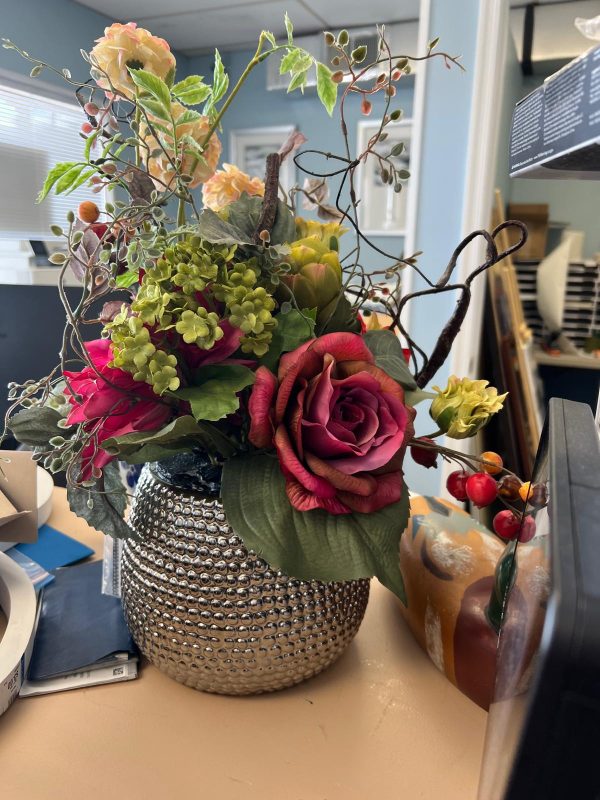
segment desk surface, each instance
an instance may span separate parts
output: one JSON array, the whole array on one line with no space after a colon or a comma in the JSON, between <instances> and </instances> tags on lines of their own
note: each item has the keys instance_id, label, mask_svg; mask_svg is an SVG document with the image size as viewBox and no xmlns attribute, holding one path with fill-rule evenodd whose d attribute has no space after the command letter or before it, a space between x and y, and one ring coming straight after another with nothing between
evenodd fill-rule
<instances>
[{"instance_id":1,"label":"desk surface","mask_svg":"<svg viewBox=\"0 0 600 800\"><path fill-rule=\"evenodd\" d=\"M354 642L336 664L317 678L278 693L253 697L232 698L200 693L176 683L146 663L135 681L18 700L0 719L0 795L7 800L99 799L114 796L145 800L178 800L184 796L208 800L392 800L475 800L486 718L486 714L451 685L420 650L399 615L395 598L374 581L366 617ZM64 490L55 489L55 507L49 523L100 550L102 537L68 511Z\"/></svg>"}]
</instances>

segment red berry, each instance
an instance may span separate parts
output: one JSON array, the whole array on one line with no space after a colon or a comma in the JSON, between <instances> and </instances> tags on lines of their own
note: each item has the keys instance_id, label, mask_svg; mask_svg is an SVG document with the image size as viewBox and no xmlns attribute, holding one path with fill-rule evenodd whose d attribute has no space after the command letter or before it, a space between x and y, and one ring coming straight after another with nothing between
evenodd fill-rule
<instances>
[{"instance_id":1,"label":"red berry","mask_svg":"<svg viewBox=\"0 0 600 800\"><path fill-rule=\"evenodd\" d=\"M507 509L496 514L493 520L493 527L498 536L506 540L514 539L517 535L521 525L520 518L513 513L512 511Z\"/></svg>"},{"instance_id":2,"label":"red berry","mask_svg":"<svg viewBox=\"0 0 600 800\"><path fill-rule=\"evenodd\" d=\"M100 240L104 235L108 229L108 225L104 223L94 223L90 225L90 229L95 233Z\"/></svg>"},{"instance_id":3,"label":"red berry","mask_svg":"<svg viewBox=\"0 0 600 800\"><path fill-rule=\"evenodd\" d=\"M411 445L410 449L413 460L418 464L428 468L434 467L437 468L437 450L425 447L421 447L417 445ZM432 439L425 437L420 437L415 441L420 441L431 445L435 445Z\"/></svg>"},{"instance_id":4,"label":"red berry","mask_svg":"<svg viewBox=\"0 0 600 800\"><path fill-rule=\"evenodd\" d=\"M534 537L536 532L536 524L531 514L524 517L520 533L518 538L519 542L523 542L523 543L531 541Z\"/></svg>"},{"instance_id":5,"label":"red berry","mask_svg":"<svg viewBox=\"0 0 600 800\"><path fill-rule=\"evenodd\" d=\"M475 473L469 477L466 483L466 492L469 499L479 508L490 505L497 498L497 485L495 480L487 473Z\"/></svg>"},{"instance_id":6,"label":"red berry","mask_svg":"<svg viewBox=\"0 0 600 800\"><path fill-rule=\"evenodd\" d=\"M87 135L91 134L94 129L92 125L88 122L84 122L81 126L81 132L86 135Z\"/></svg>"},{"instance_id":7,"label":"red berry","mask_svg":"<svg viewBox=\"0 0 600 800\"><path fill-rule=\"evenodd\" d=\"M447 477L446 487L449 493L456 499L462 502L467 500L466 483L469 477L469 473L464 470L456 470Z\"/></svg>"}]
</instances>

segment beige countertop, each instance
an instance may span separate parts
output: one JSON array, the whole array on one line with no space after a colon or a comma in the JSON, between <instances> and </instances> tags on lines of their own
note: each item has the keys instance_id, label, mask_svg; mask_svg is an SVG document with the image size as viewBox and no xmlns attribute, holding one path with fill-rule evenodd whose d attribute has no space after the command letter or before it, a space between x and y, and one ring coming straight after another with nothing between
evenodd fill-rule
<instances>
[{"instance_id":1,"label":"beige countertop","mask_svg":"<svg viewBox=\"0 0 600 800\"><path fill-rule=\"evenodd\" d=\"M354 642L336 664L316 678L278 693L253 697L232 698L201 693L177 684L146 663L135 681L18 700L0 719L0 796L9 800L91 800L121 797L148 800L177 800L186 797L202 800L460 800L475 800L487 715L446 680L419 648L399 615L394 597L374 581L365 620ZM101 537L68 511L64 490L56 489L51 525L100 549Z\"/></svg>"}]
</instances>

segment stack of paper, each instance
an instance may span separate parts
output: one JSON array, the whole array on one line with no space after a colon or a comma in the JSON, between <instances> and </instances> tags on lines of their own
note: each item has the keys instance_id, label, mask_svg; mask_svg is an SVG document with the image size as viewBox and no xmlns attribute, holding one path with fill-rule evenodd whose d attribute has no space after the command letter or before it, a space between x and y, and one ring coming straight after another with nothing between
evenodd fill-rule
<instances>
[{"instance_id":1,"label":"stack of paper","mask_svg":"<svg viewBox=\"0 0 600 800\"><path fill-rule=\"evenodd\" d=\"M125 623L120 599L101 594L102 561L96 561L54 570L55 580L44 588L40 606L40 616L27 678L21 689L20 696L27 696L137 678L137 650Z\"/></svg>"}]
</instances>

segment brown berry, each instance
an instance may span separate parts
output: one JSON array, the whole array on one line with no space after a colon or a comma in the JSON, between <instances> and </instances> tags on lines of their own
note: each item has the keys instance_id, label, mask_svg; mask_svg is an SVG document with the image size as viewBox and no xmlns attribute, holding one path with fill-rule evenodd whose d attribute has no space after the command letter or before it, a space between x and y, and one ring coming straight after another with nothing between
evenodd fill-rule
<instances>
[{"instance_id":1,"label":"brown berry","mask_svg":"<svg viewBox=\"0 0 600 800\"><path fill-rule=\"evenodd\" d=\"M519 492L521 485L521 481L515 475L505 475L498 483L498 495L508 501L516 501L519 497Z\"/></svg>"}]
</instances>

